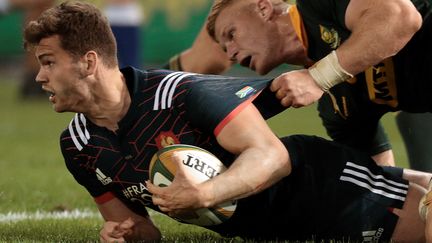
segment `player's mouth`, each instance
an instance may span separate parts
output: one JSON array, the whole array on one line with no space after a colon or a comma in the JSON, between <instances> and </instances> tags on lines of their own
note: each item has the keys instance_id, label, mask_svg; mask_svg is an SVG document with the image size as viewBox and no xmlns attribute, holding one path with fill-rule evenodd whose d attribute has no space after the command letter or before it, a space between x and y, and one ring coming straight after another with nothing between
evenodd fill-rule
<instances>
[{"instance_id":1,"label":"player's mouth","mask_svg":"<svg viewBox=\"0 0 432 243\"><path fill-rule=\"evenodd\" d=\"M54 103L55 97L55 93L51 91L44 89L44 90L47 94L49 98L49 101L53 103Z\"/></svg>"},{"instance_id":2,"label":"player's mouth","mask_svg":"<svg viewBox=\"0 0 432 243\"><path fill-rule=\"evenodd\" d=\"M240 65L245 67L250 68L251 60L252 60L252 56L248 56L244 58L240 61Z\"/></svg>"}]
</instances>

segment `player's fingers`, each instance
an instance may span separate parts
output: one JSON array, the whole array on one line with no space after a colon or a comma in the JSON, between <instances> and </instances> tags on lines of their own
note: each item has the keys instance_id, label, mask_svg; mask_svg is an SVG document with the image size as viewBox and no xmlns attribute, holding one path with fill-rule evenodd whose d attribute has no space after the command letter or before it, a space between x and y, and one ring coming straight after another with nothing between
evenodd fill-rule
<instances>
[{"instance_id":1,"label":"player's fingers","mask_svg":"<svg viewBox=\"0 0 432 243\"><path fill-rule=\"evenodd\" d=\"M109 235L109 236L117 239L123 237L123 236L125 232L125 230L119 226L121 225L119 224L114 227L112 231Z\"/></svg>"},{"instance_id":2,"label":"player's fingers","mask_svg":"<svg viewBox=\"0 0 432 243\"><path fill-rule=\"evenodd\" d=\"M99 234L100 241L103 242L107 242L109 238L106 231L102 230L101 230Z\"/></svg>"},{"instance_id":3,"label":"player's fingers","mask_svg":"<svg viewBox=\"0 0 432 243\"><path fill-rule=\"evenodd\" d=\"M275 94L276 98L280 100L282 99L287 95L285 91L281 89L278 89Z\"/></svg>"},{"instance_id":4,"label":"player's fingers","mask_svg":"<svg viewBox=\"0 0 432 243\"><path fill-rule=\"evenodd\" d=\"M152 197L152 201L154 205L156 205L160 207L166 208L167 204L167 201L157 195L153 195Z\"/></svg>"},{"instance_id":5,"label":"player's fingers","mask_svg":"<svg viewBox=\"0 0 432 243\"><path fill-rule=\"evenodd\" d=\"M274 92L278 91L281 87L281 79L279 78L277 78L273 80L270 86L270 90L273 92Z\"/></svg>"},{"instance_id":6,"label":"player's fingers","mask_svg":"<svg viewBox=\"0 0 432 243\"><path fill-rule=\"evenodd\" d=\"M280 103L285 107L287 107L287 108L292 106L293 105L293 101L291 96L287 95L285 97L281 99ZM295 107L293 108L297 108L299 107Z\"/></svg>"},{"instance_id":7,"label":"player's fingers","mask_svg":"<svg viewBox=\"0 0 432 243\"><path fill-rule=\"evenodd\" d=\"M170 214L170 210L171 212L170 208L165 207L163 206L159 206L159 209L163 212L168 213L169 216Z\"/></svg>"},{"instance_id":8,"label":"player's fingers","mask_svg":"<svg viewBox=\"0 0 432 243\"><path fill-rule=\"evenodd\" d=\"M99 233L101 243L102 242L124 242L124 239L121 234L119 234L115 228L116 227L118 223L116 222L107 222L104 224L104 228Z\"/></svg>"},{"instance_id":9,"label":"player's fingers","mask_svg":"<svg viewBox=\"0 0 432 243\"><path fill-rule=\"evenodd\" d=\"M132 220L133 219L129 217L129 218L122 222L119 226L120 228L124 230L128 230L132 228L135 224L136 223Z\"/></svg>"},{"instance_id":10,"label":"player's fingers","mask_svg":"<svg viewBox=\"0 0 432 243\"><path fill-rule=\"evenodd\" d=\"M153 196L160 194L163 190L163 188L161 187L156 186L153 184L148 180L146 182L145 180L147 190L151 193L153 194Z\"/></svg>"},{"instance_id":11,"label":"player's fingers","mask_svg":"<svg viewBox=\"0 0 432 243\"><path fill-rule=\"evenodd\" d=\"M106 243L121 243L126 242L124 238L125 237L115 238L111 237L107 237L105 238L101 238L100 241Z\"/></svg>"}]
</instances>

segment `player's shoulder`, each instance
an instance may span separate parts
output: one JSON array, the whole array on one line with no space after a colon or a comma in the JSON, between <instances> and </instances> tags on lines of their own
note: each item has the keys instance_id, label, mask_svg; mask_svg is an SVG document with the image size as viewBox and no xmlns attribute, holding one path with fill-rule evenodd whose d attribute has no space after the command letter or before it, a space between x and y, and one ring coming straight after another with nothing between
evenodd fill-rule
<instances>
[{"instance_id":1,"label":"player's shoulder","mask_svg":"<svg viewBox=\"0 0 432 243\"><path fill-rule=\"evenodd\" d=\"M148 69L150 70L145 70L143 73L144 78L148 80L153 80L153 81L161 83L161 82L173 84L173 82L177 82L177 83L185 80L201 76L205 76L204 75L196 73L180 71L176 71L161 69Z\"/></svg>"},{"instance_id":2,"label":"player's shoulder","mask_svg":"<svg viewBox=\"0 0 432 243\"><path fill-rule=\"evenodd\" d=\"M76 113L71 120L66 128L61 134L60 139L60 143L63 154L68 151L71 152L77 152L82 151L89 142L91 137L89 130L89 122L85 116L81 113Z\"/></svg>"}]
</instances>

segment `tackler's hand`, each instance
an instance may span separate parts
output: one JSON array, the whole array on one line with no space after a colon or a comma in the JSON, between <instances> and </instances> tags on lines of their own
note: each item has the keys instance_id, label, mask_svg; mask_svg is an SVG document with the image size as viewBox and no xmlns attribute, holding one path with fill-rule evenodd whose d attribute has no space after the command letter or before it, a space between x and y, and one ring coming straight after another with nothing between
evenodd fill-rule
<instances>
[{"instance_id":1,"label":"tackler's hand","mask_svg":"<svg viewBox=\"0 0 432 243\"><path fill-rule=\"evenodd\" d=\"M271 91L275 92L276 97L280 100L281 104L286 107L291 107L298 108L309 105L320 99L324 92L317 84L310 74L307 69L303 69L284 73L276 78L272 83L270 87Z\"/></svg>"}]
</instances>

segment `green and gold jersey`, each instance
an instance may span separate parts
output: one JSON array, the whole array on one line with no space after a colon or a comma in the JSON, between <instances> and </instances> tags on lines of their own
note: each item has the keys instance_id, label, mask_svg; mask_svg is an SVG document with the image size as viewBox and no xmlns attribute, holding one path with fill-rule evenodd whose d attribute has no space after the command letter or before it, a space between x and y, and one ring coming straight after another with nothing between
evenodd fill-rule
<instances>
[{"instance_id":1,"label":"green and gold jersey","mask_svg":"<svg viewBox=\"0 0 432 243\"><path fill-rule=\"evenodd\" d=\"M357 75L346 83L332 88L320 101L319 110L324 123L330 136L340 142L370 151L374 154L390 148L387 138L378 123L381 116L388 111L428 112L432 111L432 100L428 96L432 91L432 85L430 79L432 72L431 66L432 62L432 23L430 15L432 8L431 0L412 0L423 17L423 26L413 37L407 45L396 55L368 68L364 72ZM345 26L345 14L350 0L297 0L297 6L304 28L308 56L313 60L317 61L321 59L344 43L349 38L351 31ZM372 146L370 140L374 140Z\"/></svg>"}]
</instances>

